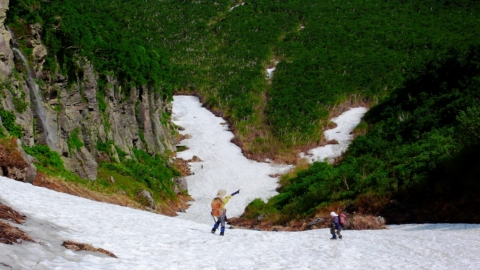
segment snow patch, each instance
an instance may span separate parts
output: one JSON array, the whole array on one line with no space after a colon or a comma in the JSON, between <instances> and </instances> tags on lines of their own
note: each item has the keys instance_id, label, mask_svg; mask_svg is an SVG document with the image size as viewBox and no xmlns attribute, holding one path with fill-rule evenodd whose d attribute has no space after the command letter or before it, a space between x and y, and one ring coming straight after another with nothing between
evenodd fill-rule
<instances>
[{"instance_id":1,"label":"snow patch","mask_svg":"<svg viewBox=\"0 0 480 270\"><path fill-rule=\"evenodd\" d=\"M245 4L245 2L241 2L243 3L240 3L230 8L230 12L231 11L236 8Z\"/></svg>"},{"instance_id":2,"label":"snow patch","mask_svg":"<svg viewBox=\"0 0 480 270\"><path fill-rule=\"evenodd\" d=\"M276 69L276 65L280 62L276 60L275 59L273 67L266 69L267 77L267 79L272 79L273 77L273 73Z\"/></svg>"},{"instance_id":3,"label":"snow patch","mask_svg":"<svg viewBox=\"0 0 480 270\"><path fill-rule=\"evenodd\" d=\"M326 130L324 133L325 139L328 141L334 140L338 142L338 144L331 144L309 150L307 154L303 153L299 153L301 158L306 158L311 163L318 161L322 162L326 160L330 162L334 159L340 156L347 150L350 143L351 143L352 137L351 133L354 129L361 121L361 119L367 111L367 108L363 107L356 108L353 108L332 119L332 121L338 125L334 129Z\"/></svg>"},{"instance_id":4,"label":"snow patch","mask_svg":"<svg viewBox=\"0 0 480 270\"><path fill-rule=\"evenodd\" d=\"M210 204L219 189L225 189L229 194L241 188L240 194L233 197L227 205L227 217L240 216L248 204L256 198L267 199L277 194L278 178L273 178L268 175L282 174L288 171L293 166L256 162L246 158L239 147L230 141L235 135L224 125L220 125L226 120L216 116L200 104L198 97L188 96L174 96L173 107L173 122L185 129L180 134L189 134L191 138L182 140L181 144L189 149L178 153L176 157L188 160L197 155L202 161L189 163L194 174L186 177L189 193L194 200L184 214L179 212L179 217L203 223L210 224L213 220L209 214L211 210Z\"/></svg>"}]
</instances>

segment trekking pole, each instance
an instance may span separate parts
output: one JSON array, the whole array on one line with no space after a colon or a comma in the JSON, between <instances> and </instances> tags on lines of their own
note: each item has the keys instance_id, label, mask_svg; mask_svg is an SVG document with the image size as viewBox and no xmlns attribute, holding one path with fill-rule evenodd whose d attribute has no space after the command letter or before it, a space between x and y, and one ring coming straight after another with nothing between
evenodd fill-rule
<instances>
[{"instance_id":1,"label":"trekking pole","mask_svg":"<svg viewBox=\"0 0 480 270\"><path fill-rule=\"evenodd\" d=\"M214 221L214 223L218 222L216 221L214 216L213 215L212 213L211 215Z\"/></svg>"}]
</instances>

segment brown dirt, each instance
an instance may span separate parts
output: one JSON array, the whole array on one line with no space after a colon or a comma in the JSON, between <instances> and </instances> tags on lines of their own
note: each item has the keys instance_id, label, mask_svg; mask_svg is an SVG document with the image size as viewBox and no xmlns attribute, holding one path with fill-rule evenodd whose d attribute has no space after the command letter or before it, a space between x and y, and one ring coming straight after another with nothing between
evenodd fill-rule
<instances>
[{"instance_id":1,"label":"brown dirt","mask_svg":"<svg viewBox=\"0 0 480 270\"><path fill-rule=\"evenodd\" d=\"M0 202L0 219L8 220L17 224L21 224L26 220L26 216L21 214L10 207L2 204Z\"/></svg>"},{"instance_id":2,"label":"brown dirt","mask_svg":"<svg viewBox=\"0 0 480 270\"><path fill-rule=\"evenodd\" d=\"M191 170L190 169L190 165L189 167L188 161L181 158L176 158L174 159L177 170L180 172L181 176L187 176L192 174Z\"/></svg>"},{"instance_id":3,"label":"brown dirt","mask_svg":"<svg viewBox=\"0 0 480 270\"><path fill-rule=\"evenodd\" d=\"M77 251L84 250L84 251L99 252L107 255L114 258L117 258L117 256L111 252L101 248L96 248L89 244L81 243L76 242L67 240L62 243L62 247L63 245L65 248Z\"/></svg>"},{"instance_id":4,"label":"brown dirt","mask_svg":"<svg viewBox=\"0 0 480 270\"><path fill-rule=\"evenodd\" d=\"M12 245L15 244L20 244L24 241L36 242L33 239L24 232L16 227L12 226L7 223L0 220L0 243Z\"/></svg>"},{"instance_id":5,"label":"brown dirt","mask_svg":"<svg viewBox=\"0 0 480 270\"><path fill-rule=\"evenodd\" d=\"M330 224L330 218L328 214L326 215L317 215L313 217L305 219L295 219L287 222L281 225L275 224L274 222L270 221L249 220L241 218L229 218L228 223L234 226L246 229L260 230L265 231L300 231L323 228L329 228ZM370 230L385 229L385 219L371 215L353 214L347 215L347 224L344 229L351 230Z\"/></svg>"},{"instance_id":6,"label":"brown dirt","mask_svg":"<svg viewBox=\"0 0 480 270\"><path fill-rule=\"evenodd\" d=\"M0 140L0 162L1 166L12 167L14 167L20 169L20 170L28 166L27 162L25 161L21 155L16 149L17 149L17 145L16 140L15 138L3 138L1 139Z\"/></svg>"}]
</instances>

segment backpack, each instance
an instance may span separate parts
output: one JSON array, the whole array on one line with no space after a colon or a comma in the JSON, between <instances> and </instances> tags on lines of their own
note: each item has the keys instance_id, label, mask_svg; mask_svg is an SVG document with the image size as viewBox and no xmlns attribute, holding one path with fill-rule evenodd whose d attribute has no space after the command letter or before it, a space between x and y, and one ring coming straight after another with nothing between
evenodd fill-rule
<instances>
[{"instance_id":1,"label":"backpack","mask_svg":"<svg viewBox=\"0 0 480 270\"><path fill-rule=\"evenodd\" d=\"M346 215L342 213L339 215L339 223L342 227L346 225L347 221L346 219Z\"/></svg>"},{"instance_id":2,"label":"backpack","mask_svg":"<svg viewBox=\"0 0 480 270\"><path fill-rule=\"evenodd\" d=\"M212 209L211 214L216 217L220 217L222 213L222 200L219 198L215 198L211 203L211 207Z\"/></svg>"}]
</instances>

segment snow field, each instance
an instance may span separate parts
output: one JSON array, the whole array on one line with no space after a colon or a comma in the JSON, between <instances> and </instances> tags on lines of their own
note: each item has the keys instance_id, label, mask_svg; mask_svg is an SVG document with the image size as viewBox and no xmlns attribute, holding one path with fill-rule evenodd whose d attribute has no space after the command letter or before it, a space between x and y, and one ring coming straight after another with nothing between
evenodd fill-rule
<instances>
[{"instance_id":1,"label":"snow field","mask_svg":"<svg viewBox=\"0 0 480 270\"><path fill-rule=\"evenodd\" d=\"M120 206L97 202L0 177L0 201L27 215L30 220L23 228L42 244L25 242L21 245L0 245L0 261L17 269L326 269L480 269L480 225L458 224L435 224L390 226L389 230L367 231L343 231L344 240L329 240L330 236L328 228L301 232L263 232L228 228L224 237L211 234L209 225ZM62 240L72 240L103 248L114 253L117 259L99 253L71 251L60 246Z\"/></svg>"},{"instance_id":2,"label":"snow field","mask_svg":"<svg viewBox=\"0 0 480 270\"><path fill-rule=\"evenodd\" d=\"M184 213L179 213L179 217L212 225L213 220L209 213L211 212L210 204L219 189L225 189L229 195L240 188L240 194L233 197L227 205L227 217L240 216L248 204L256 198L267 199L277 194L275 190L278 185L278 178L273 178L268 175L283 173L289 170L291 166L257 162L250 160L243 156L241 149L229 141L235 136L229 131L225 120L214 115L201 105L197 97L189 96L175 96L173 103L173 122L186 129L181 134L188 134L192 137L181 141L180 145L188 146L188 150L177 153L177 158L190 159L195 155L203 161L189 163L194 174L186 177L189 193L195 201L191 205Z\"/></svg>"},{"instance_id":3,"label":"snow field","mask_svg":"<svg viewBox=\"0 0 480 270\"><path fill-rule=\"evenodd\" d=\"M11 224L30 234L38 243L25 242L20 245L10 245L0 244L0 269L225 269L480 269L480 224L434 224L389 226L389 230L365 231L343 231L344 240L330 240L329 230L325 229L297 232L266 232L236 229L227 229L224 237L211 234L210 202L220 187L231 193L241 187L241 192L227 204L228 216L240 215L247 204L255 198L266 199L275 194L277 180L267 175L286 171L289 167L251 161L243 157L239 148L229 142L233 135L227 128L223 120L201 107L197 98L176 96L174 102L174 121L185 128L184 134L190 134L192 138L181 142L190 150L178 153L179 158L189 159L196 155L204 161L191 164L194 175L187 177L190 195L196 200L186 212L177 217L168 217L148 212L89 200L0 177L0 201L29 217L24 225ZM112 252L119 258L112 258L100 253L68 250L60 245L64 240L71 240L92 245ZM362 118L357 116L337 123L339 129L326 132L327 140L330 132L338 142L348 141L351 132L341 126L355 126L352 120Z\"/></svg>"}]
</instances>

